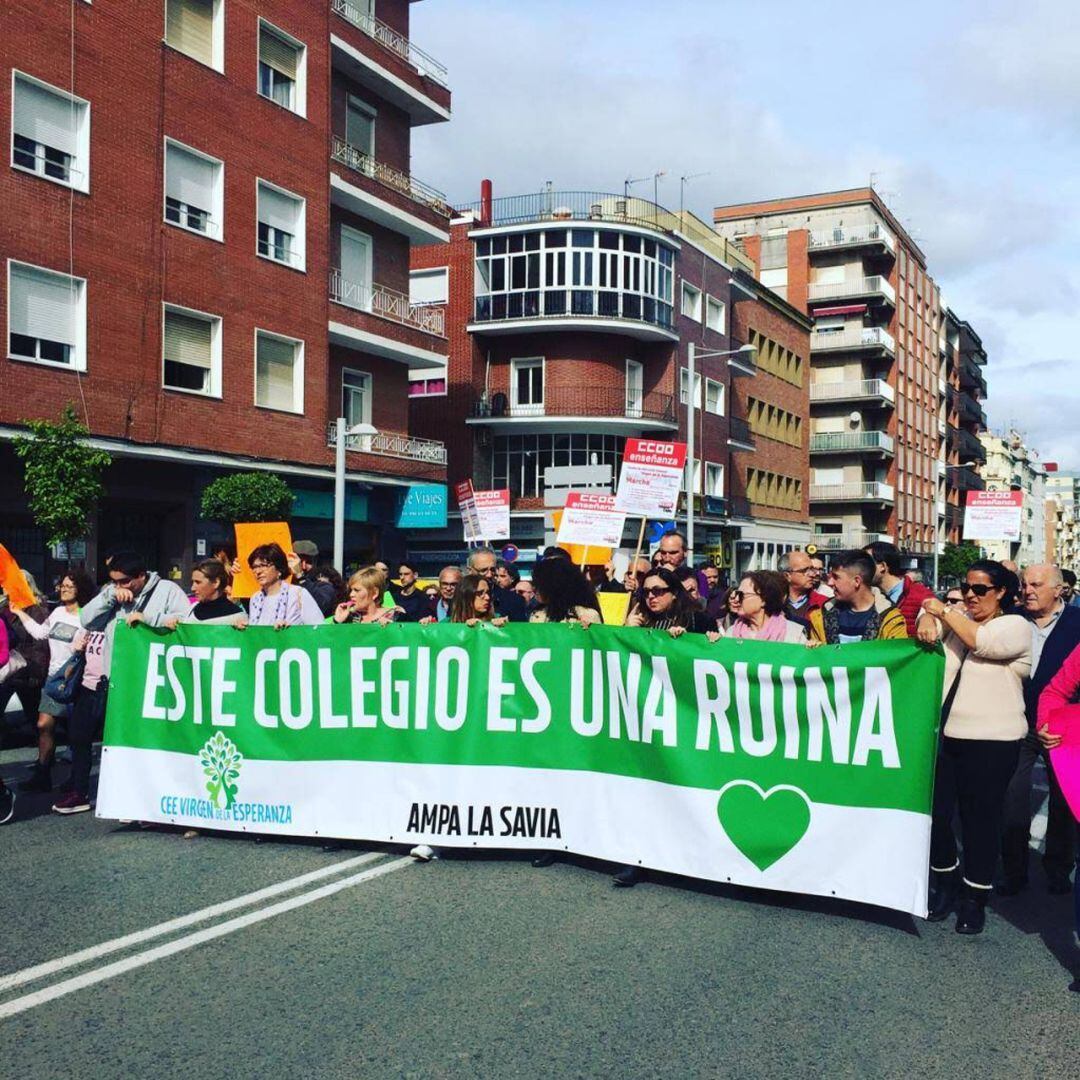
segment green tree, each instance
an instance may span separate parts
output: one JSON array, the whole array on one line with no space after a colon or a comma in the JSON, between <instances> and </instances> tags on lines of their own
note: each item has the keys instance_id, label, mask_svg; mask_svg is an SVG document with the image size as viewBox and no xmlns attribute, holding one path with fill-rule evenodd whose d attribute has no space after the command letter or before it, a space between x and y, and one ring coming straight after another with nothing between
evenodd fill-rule
<instances>
[{"instance_id":1,"label":"green tree","mask_svg":"<svg viewBox=\"0 0 1080 1080\"><path fill-rule=\"evenodd\" d=\"M64 409L59 422L44 420L23 421L31 434L14 439L14 451L24 462L24 487L34 519L44 531L48 545L67 544L69 566L71 542L88 535L94 510L105 489L100 475L113 461L109 454L91 447L84 439L90 432L79 420L73 405L69 403Z\"/></svg>"},{"instance_id":2,"label":"green tree","mask_svg":"<svg viewBox=\"0 0 1080 1080\"><path fill-rule=\"evenodd\" d=\"M253 471L223 476L213 481L204 490L201 502L201 514L204 519L229 524L288 520L295 496L284 481L270 473Z\"/></svg>"},{"instance_id":3,"label":"green tree","mask_svg":"<svg viewBox=\"0 0 1080 1080\"><path fill-rule=\"evenodd\" d=\"M225 809L232 805L238 789L239 768L243 759L234 743L219 731L203 746L199 753L199 761L208 780L206 788L215 807Z\"/></svg>"},{"instance_id":4,"label":"green tree","mask_svg":"<svg viewBox=\"0 0 1080 1080\"><path fill-rule=\"evenodd\" d=\"M947 543L939 558L938 571L940 580L944 582L953 581L958 581L964 578L970 565L981 558L981 549L976 545L969 542L958 544Z\"/></svg>"}]
</instances>

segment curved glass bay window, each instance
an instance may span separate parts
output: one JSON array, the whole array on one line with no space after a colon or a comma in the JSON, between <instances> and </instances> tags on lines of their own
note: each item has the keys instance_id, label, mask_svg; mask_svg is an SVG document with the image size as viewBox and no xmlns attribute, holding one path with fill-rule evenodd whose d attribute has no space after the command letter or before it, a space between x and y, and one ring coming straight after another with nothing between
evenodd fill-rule
<instances>
[{"instance_id":1,"label":"curved glass bay window","mask_svg":"<svg viewBox=\"0 0 1080 1080\"><path fill-rule=\"evenodd\" d=\"M496 436L493 441L493 479L495 488L509 488L512 498L537 497L543 493L543 473L548 467L578 465L611 465L613 480L618 479L625 443L625 436L585 433L550 434L545 433Z\"/></svg>"},{"instance_id":2,"label":"curved glass bay window","mask_svg":"<svg viewBox=\"0 0 1080 1080\"><path fill-rule=\"evenodd\" d=\"M609 229L581 228L548 228L481 238L476 240L476 321L585 316L638 320L666 328L672 328L674 250L656 239Z\"/></svg>"}]
</instances>

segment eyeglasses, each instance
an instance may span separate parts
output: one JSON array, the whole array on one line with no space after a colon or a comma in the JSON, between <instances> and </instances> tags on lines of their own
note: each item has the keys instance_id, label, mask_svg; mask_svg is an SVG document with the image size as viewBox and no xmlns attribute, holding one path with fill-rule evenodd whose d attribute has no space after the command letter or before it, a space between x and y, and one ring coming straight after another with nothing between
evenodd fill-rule
<instances>
[{"instance_id":1,"label":"eyeglasses","mask_svg":"<svg viewBox=\"0 0 1080 1080\"><path fill-rule=\"evenodd\" d=\"M266 569L271 569L273 568L272 564L265 562L256 562L251 564L251 568L253 572Z\"/></svg>"},{"instance_id":2,"label":"eyeglasses","mask_svg":"<svg viewBox=\"0 0 1080 1080\"><path fill-rule=\"evenodd\" d=\"M648 587L643 590L644 595L648 597L658 597L673 591L669 587L663 586L654 586L652 587Z\"/></svg>"},{"instance_id":3,"label":"eyeglasses","mask_svg":"<svg viewBox=\"0 0 1080 1080\"><path fill-rule=\"evenodd\" d=\"M788 570L787 573L792 574L806 574L814 572L813 568L809 567L807 568L797 569L793 568Z\"/></svg>"},{"instance_id":4,"label":"eyeglasses","mask_svg":"<svg viewBox=\"0 0 1080 1080\"><path fill-rule=\"evenodd\" d=\"M970 584L966 582L959 585L960 591L966 596L969 592L974 593L975 596L981 598L986 596L995 586L982 584Z\"/></svg>"}]
</instances>

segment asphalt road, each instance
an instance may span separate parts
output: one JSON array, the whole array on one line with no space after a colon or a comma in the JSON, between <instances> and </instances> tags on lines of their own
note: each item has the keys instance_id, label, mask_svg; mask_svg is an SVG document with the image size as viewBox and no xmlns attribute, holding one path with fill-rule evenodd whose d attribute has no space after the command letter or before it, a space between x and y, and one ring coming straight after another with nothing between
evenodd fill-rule
<instances>
[{"instance_id":1,"label":"asphalt road","mask_svg":"<svg viewBox=\"0 0 1080 1080\"><path fill-rule=\"evenodd\" d=\"M601 866L580 862L535 871L523 858L474 857L418 865L393 853L323 853L316 845L212 836L183 840L178 832L123 827L85 815L63 819L48 813L48 797L25 797L16 821L0 830L0 1077L431 1077L1074 1077L1080 1060L1080 995L1066 992L1072 953L1070 899L1047 896L1039 881L1021 898L995 901L985 934L975 939L880 909L666 879L629 890L613 890ZM239 904L158 932L160 924L242 897ZM143 938L69 962L71 954L143 931ZM27 750L0 757L0 775L12 776ZM50 960L63 962L51 970L9 977Z\"/></svg>"}]
</instances>

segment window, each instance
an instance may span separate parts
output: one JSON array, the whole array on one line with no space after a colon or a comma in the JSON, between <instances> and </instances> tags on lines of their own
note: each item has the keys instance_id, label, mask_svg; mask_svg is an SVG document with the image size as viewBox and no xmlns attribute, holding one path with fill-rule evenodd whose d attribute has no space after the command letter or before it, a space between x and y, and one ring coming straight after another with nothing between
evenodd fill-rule
<instances>
[{"instance_id":1,"label":"window","mask_svg":"<svg viewBox=\"0 0 1080 1080\"><path fill-rule=\"evenodd\" d=\"M640 418L643 414L644 384L642 363L628 358L625 363L626 376L625 415L631 418Z\"/></svg>"},{"instance_id":2,"label":"window","mask_svg":"<svg viewBox=\"0 0 1080 1080\"><path fill-rule=\"evenodd\" d=\"M447 379L445 371L434 375L430 372L422 372L416 375L410 374L408 394L410 398L417 397L446 396L447 392Z\"/></svg>"},{"instance_id":3,"label":"window","mask_svg":"<svg viewBox=\"0 0 1080 1080\"><path fill-rule=\"evenodd\" d=\"M84 192L89 190L90 107L88 102L16 72L13 83L12 166Z\"/></svg>"},{"instance_id":4,"label":"window","mask_svg":"<svg viewBox=\"0 0 1080 1080\"><path fill-rule=\"evenodd\" d=\"M694 320L700 322L702 317L702 292L685 281L682 284L681 307L681 313L685 316Z\"/></svg>"},{"instance_id":5,"label":"window","mask_svg":"<svg viewBox=\"0 0 1080 1080\"><path fill-rule=\"evenodd\" d=\"M167 138L165 152L165 220L182 228L205 235L220 241L223 236L223 166L222 162Z\"/></svg>"},{"instance_id":6,"label":"window","mask_svg":"<svg viewBox=\"0 0 1080 1080\"><path fill-rule=\"evenodd\" d=\"M341 224L339 234L340 270L334 271L331 278L331 299L359 310L370 311L373 305L372 272L373 244L371 236Z\"/></svg>"},{"instance_id":7,"label":"window","mask_svg":"<svg viewBox=\"0 0 1080 1080\"><path fill-rule=\"evenodd\" d=\"M622 436L578 433L520 434L497 436L493 439L493 487L510 488L512 498L541 496L544 490L544 475L547 468L574 465L609 465L617 483L626 439Z\"/></svg>"},{"instance_id":8,"label":"window","mask_svg":"<svg viewBox=\"0 0 1080 1080\"><path fill-rule=\"evenodd\" d=\"M306 47L300 42L260 19L259 28L259 52L258 93L302 117L306 115Z\"/></svg>"},{"instance_id":9,"label":"window","mask_svg":"<svg viewBox=\"0 0 1080 1080\"><path fill-rule=\"evenodd\" d=\"M512 415L544 415L544 362L542 358L529 358L511 360L511 375Z\"/></svg>"},{"instance_id":10,"label":"window","mask_svg":"<svg viewBox=\"0 0 1080 1080\"><path fill-rule=\"evenodd\" d=\"M257 183L258 255L303 271L305 267L305 226L306 208L304 199L261 180Z\"/></svg>"},{"instance_id":11,"label":"window","mask_svg":"<svg viewBox=\"0 0 1080 1080\"><path fill-rule=\"evenodd\" d=\"M303 342L263 331L256 331L256 406L303 414Z\"/></svg>"},{"instance_id":12,"label":"window","mask_svg":"<svg viewBox=\"0 0 1080 1080\"><path fill-rule=\"evenodd\" d=\"M709 329L721 334L726 333L726 311L724 303L710 296L706 303L706 324Z\"/></svg>"},{"instance_id":13,"label":"window","mask_svg":"<svg viewBox=\"0 0 1080 1080\"><path fill-rule=\"evenodd\" d=\"M706 379L705 411L722 416L724 412L725 388L723 384L710 379Z\"/></svg>"},{"instance_id":14,"label":"window","mask_svg":"<svg viewBox=\"0 0 1080 1080\"><path fill-rule=\"evenodd\" d=\"M346 105L346 142L353 148L370 157L374 158L375 144L375 124L377 113L375 109L357 97L349 94Z\"/></svg>"},{"instance_id":15,"label":"window","mask_svg":"<svg viewBox=\"0 0 1080 1080\"><path fill-rule=\"evenodd\" d=\"M713 497L724 497L724 465L706 461L705 487L704 494Z\"/></svg>"},{"instance_id":16,"label":"window","mask_svg":"<svg viewBox=\"0 0 1080 1080\"><path fill-rule=\"evenodd\" d=\"M163 338L163 384L164 388L220 397L220 373L221 369L220 336L221 318L182 308L166 305L164 309Z\"/></svg>"},{"instance_id":17,"label":"window","mask_svg":"<svg viewBox=\"0 0 1080 1080\"><path fill-rule=\"evenodd\" d=\"M342 371L342 414L350 428L359 424L371 424L372 406L372 378L370 374L345 367Z\"/></svg>"},{"instance_id":18,"label":"window","mask_svg":"<svg viewBox=\"0 0 1080 1080\"><path fill-rule=\"evenodd\" d=\"M689 384L689 373L687 368L680 368L680 403L684 405L689 404L688 390ZM699 409L702 407L702 377L700 373L695 372L694 382L695 398L695 407Z\"/></svg>"},{"instance_id":19,"label":"window","mask_svg":"<svg viewBox=\"0 0 1080 1080\"><path fill-rule=\"evenodd\" d=\"M221 71L223 67L224 20L223 5L224 0L166 0L165 9L166 20L165 39L168 45L202 63Z\"/></svg>"},{"instance_id":20,"label":"window","mask_svg":"<svg viewBox=\"0 0 1080 1080\"><path fill-rule=\"evenodd\" d=\"M8 323L9 333L8 354L11 358L32 361L86 371L85 339L86 311L85 305L86 285L85 280L45 269L8 261Z\"/></svg>"},{"instance_id":21,"label":"window","mask_svg":"<svg viewBox=\"0 0 1080 1080\"><path fill-rule=\"evenodd\" d=\"M692 466L692 472L690 484L690 490L696 494L702 492L702 464L701 459L695 457L692 461L687 460L687 467Z\"/></svg>"},{"instance_id":22,"label":"window","mask_svg":"<svg viewBox=\"0 0 1080 1080\"><path fill-rule=\"evenodd\" d=\"M448 268L444 267L435 269L415 270L410 273L410 304L445 304L448 300Z\"/></svg>"}]
</instances>

